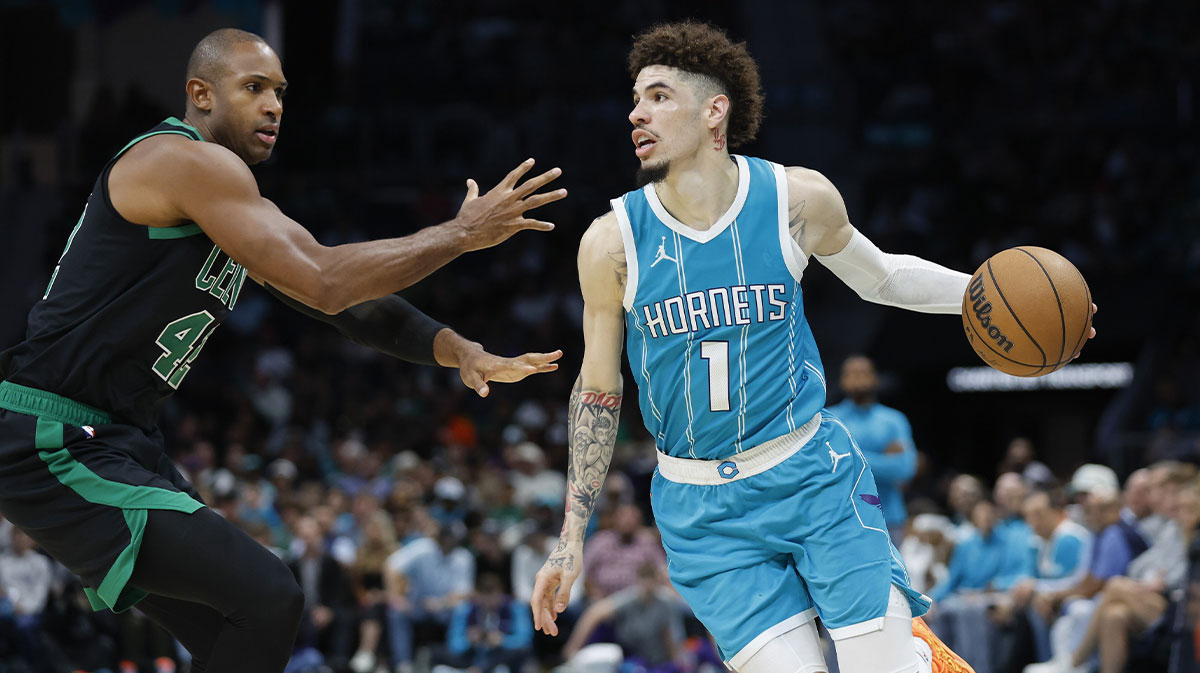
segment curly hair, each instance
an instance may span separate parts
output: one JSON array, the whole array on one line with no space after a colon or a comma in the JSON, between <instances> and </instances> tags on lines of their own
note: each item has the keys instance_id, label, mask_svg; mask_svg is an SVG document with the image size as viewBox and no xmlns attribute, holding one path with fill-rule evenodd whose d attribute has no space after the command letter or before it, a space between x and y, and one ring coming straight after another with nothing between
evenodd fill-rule
<instances>
[{"instance_id":1,"label":"curly hair","mask_svg":"<svg viewBox=\"0 0 1200 673\"><path fill-rule=\"evenodd\" d=\"M754 139L762 120L764 99L757 65L743 42L733 43L722 30L711 25L688 21L658 25L636 36L629 57L630 74L635 79L643 68L653 65L661 65L675 68L713 80L731 101L727 134L729 147L734 147Z\"/></svg>"}]
</instances>

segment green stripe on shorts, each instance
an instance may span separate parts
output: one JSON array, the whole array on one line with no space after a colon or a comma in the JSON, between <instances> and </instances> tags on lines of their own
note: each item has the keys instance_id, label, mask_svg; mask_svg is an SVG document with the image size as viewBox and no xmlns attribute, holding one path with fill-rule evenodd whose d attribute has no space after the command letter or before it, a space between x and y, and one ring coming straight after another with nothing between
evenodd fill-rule
<instances>
[{"instance_id":1,"label":"green stripe on shorts","mask_svg":"<svg viewBox=\"0 0 1200 673\"><path fill-rule=\"evenodd\" d=\"M146 596L145 592L126 586L133 571L150 509L176 511L190 514L205 506L186 493L150 486L135 486L102 478L77 460L63 446L63 424L38 417L35 435L35 447L40 450L38 455L60 482L89 502L121 509L130 532L130 542L113 563L97 590L88 592L89 601L95 609L107 608L117 612L127 609Z\"/></svg>"}]
</instances>

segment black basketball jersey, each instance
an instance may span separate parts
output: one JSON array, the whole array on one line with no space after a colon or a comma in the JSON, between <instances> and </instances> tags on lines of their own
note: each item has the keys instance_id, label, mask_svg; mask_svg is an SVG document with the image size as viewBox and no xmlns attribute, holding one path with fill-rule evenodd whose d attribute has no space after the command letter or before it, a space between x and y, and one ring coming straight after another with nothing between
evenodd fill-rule
<instances>
[{"instance_id":1,"label":"black basketball jersey","mask_svg":"<svg viewBox=\"0 0 1200 673\"><path fill-rule=\"evenodd\" d=\"M0 355L0 380L48 391L109 413L115 421L128 423L150 430L155 424L160 406L181 383L209 337L236 304L247 271L216 246L194 222L168 228L154 228L127 222L113 207L108 190L108 177L113 164L135 143L158 134L176 134L203 142L198 130L172 117L126 145L102 170L42 296L30 312L25 340Z\"/></svg>"}]
</instances>

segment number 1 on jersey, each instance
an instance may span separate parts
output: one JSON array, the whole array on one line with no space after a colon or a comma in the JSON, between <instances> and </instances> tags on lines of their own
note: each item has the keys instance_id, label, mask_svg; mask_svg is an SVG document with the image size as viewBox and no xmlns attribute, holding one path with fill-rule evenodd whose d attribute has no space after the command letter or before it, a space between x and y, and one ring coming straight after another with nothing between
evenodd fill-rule
<instances>
[{"instance_id":1,"label":"number 1 on jersey","mask_svg":"<svg viewBox=\"0 0 1200 673\"><path fill-rule=\"evenodd\" d=\"M702 359L708 360L710 411L717 412L730 410L730 401L728 375L729 371L728 356L728 341L703 341L700 345L700 354Z\"/></svg>"}]
</instances>

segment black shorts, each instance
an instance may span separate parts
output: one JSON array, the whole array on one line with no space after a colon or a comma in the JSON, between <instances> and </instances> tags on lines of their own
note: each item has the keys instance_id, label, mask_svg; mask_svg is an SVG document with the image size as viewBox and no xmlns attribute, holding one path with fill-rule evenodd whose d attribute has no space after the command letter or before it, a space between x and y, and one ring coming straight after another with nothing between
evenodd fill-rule
<instances>
[{"instance_id":1,"label":"black shorts","mask_svg":"<svg viewBox=\"0 0 1200 673\"><path fill-rule=\"evenodd\" d=\"M190 514L204 506L194 488L185 480L164 453L161 433L148 434L134 426L112 423L105 413L47 392L0 381L0 513L89 585L85 590L94 609L126 610L147 594L127 585L137 558L149 510L172 510Z\"/></svg>"}]
</instances>

